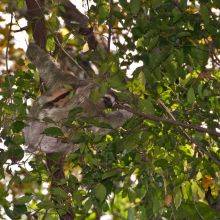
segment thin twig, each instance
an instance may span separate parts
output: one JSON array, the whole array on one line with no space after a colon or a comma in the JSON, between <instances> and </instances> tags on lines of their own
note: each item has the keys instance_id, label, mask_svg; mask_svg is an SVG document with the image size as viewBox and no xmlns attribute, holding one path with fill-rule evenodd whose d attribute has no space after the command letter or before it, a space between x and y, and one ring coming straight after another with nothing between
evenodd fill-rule
<instances>
[{"instance_id":1,"label":"thin twig","mask_svg":"<svg viewBox=\"0 0 220 220\"><path fill-rule=\"evenodd\" d=\"M38 0L35 0L35 1L39 8L42 12L42 15L44 15L43 11L43 7L41 7L41 5ZM37 8L36 10L38 10Z\"/></svg>"},{"instance_id":2,"label":"thin twig","mask_svg":"<svg viewBox=\"0 0 220 220\"><path fill-rule=\"evenodd\" d=\"M89 4L89 0L86 0L87 4L87 9L89 13L90 8Z\"/></svg>"},{"instance_id":3,"label":"thin twig","mask_svg":"<svg viewBox=\"0 0 220 220\"><path fill-rule=\"evenodd\" d=\"M213 52L212 57L213 55L213 61L218 65L220 65L220 60L217 55Z\"/></svg>"},{"instance_id":4,"label":"thin twig","mask_svg":"<svg viewBox=\"0 0 220 220\"><path fill-rule=\"evenodd\" d=\"M194 206L197 213L200 219L200 220L204 220L204 219L197 207L195 202L194 201Z\"/></svg>"},{"instance_id":5,"label":"thin twig","mask_svg":"<svg viewBox=\"0 0 220 220\"><path fill-rule=\"evenodd\" d=\"M55 35L54 37L56 41L55 43L59 46L59 47L71 61L81 70L85 73L86 73L86 70L74 59L72 57L64 48L59 40ZM49 31L51 32L50 28Z\"/></svg>"},{"instance_id":6,"label":"thin twig","mask_svg":"<svg viewBox=\"0 0 220 220\"><path fill-rule=\"evenodd\" d=\"M9 54L10 40L11 33L12 27L13 16L13 12L11 12L11 14L9 28L7 39L6 53L5 56L5 63L6 73L9 74L10 72L8 62L9 58ZM13 102L12 101L12 85L10 77L8 77L9 86L8 91L9 91L9 95L10 95L7 101L9 103Z\"/></svg>"},{"instance_id":7,"label":"thin twig","mask_svg":"<svg viewBox=\"0 0 220 220\"><path fill-rule=\"evenodd\" d=\"M112 10L113 0L109 0L109 6L110 8L108 22L108 46L107 51L110 52L111 50L111 43L112 29L112 22L111 24L112 20Z\"/></svg>"},{"instance_id":8,"label":"thin twig","mask_svg":"<svg viewBox=\"0 0 220 220\"><path fill-rule=\"evenodd\" d=\"M10 43L10 39L12 27L13 13L12 11L11 14L9 28L7 39L6 53L5 58L6 72L9 73L8 59L9 47Z\"/></svg>"},{"instance_id":9,"label":"thin twig","mask_svg":"<svg viewBox=\"0 0 220 220\"><path fill-rule=\"evenodd\" d=\"M158 104L159 104L163 107L169 116L175 121L176 121L176 119L173 114L172 114L170 110L164 103L165 102L161 102L163 101L159 99L157 100ZM192 139L187 133L181 126L178 126L181 131L188 140L189 141L192 143L194 143L194 141Z\"/></svg>"},{"instance_id":10,"label":"thin twig","mask_svg":"<svg viewBox=\"0 0 220 220\"><path fill-rule=\"evenodd\" d=\"M25 27L21 27L21 28L17 30L13 30L14 33L25 31L27 31L28 27L29 26L23 26Z\"/></svg>"},{"instance_id":11,"label":"thin twig","mask_svg":"<svg viewBox=\"0 0 220 220\"><path fill-rule=\"evenodd\" d=\"M213 43L209 41L209 40L204 37L206 36L203 36L206 44L207 45L209 49L209 53L211 56L212 62L213 62L219 66L220 64L220 59L219 59L217 54L215 52L215 48L213 47Z\"/></svg>"},{"instance_id":12,"label":"thin twig","mask_svg":"<svg viewBox=\"0 0 220 220\"><path fill-rule=\"evenodd\" d=\"M52 28L51 30L50 26L47 27L51 34L53 34L53 38L54 37L56 41L55 42L65 54L79 69L86 73L86 70L80 65L79 64L76 60L72 58L72 57L63 47L61 43L58 38L59 37L56 37L53 33ZM35 1L37 4L41 12L42 16L44 16L44 12L41 6L38 1L39 0L35 0Z\"/></svg>"}]
</instances>

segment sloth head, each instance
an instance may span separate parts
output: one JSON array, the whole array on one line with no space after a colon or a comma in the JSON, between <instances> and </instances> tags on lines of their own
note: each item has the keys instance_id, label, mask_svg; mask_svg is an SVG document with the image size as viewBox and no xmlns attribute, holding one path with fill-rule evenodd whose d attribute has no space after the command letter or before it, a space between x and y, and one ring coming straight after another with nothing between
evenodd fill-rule
<instances>
[{"instance_id":1,"label":"sloth head","mask_svg":"<svg viewBox=\"0 0 220 220\"><path fill-rule=\"evenodd\" d=\"M114 96L110 94L106 94L102 99L103 99L104 104L106 108L110 108L114 107L115 103L116 105L116 100L115 96Z\"/></svg>"}]
</instances>

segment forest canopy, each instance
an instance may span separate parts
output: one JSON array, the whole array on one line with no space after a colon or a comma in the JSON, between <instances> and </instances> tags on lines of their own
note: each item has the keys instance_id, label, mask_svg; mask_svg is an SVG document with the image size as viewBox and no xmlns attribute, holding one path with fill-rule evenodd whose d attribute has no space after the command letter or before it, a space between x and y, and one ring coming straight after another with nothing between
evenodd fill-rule
<instances>
[{"instance_id":1,"label":"forest canopy","mask_svg":"<svg viewBox=\"0 0 220 220\"><path fill-rule=\"evenodd\" d=\"M79 1L61 0L2 0L0 6L0 219L89 219L101 219L105 214L114 219L144 220L149 219L200 219L211 220L220 218L220 55L220 0L82 0L83 11L78 8ZM16 43L15 38L20 33L27 34L26 50Z\"/></svg>"}]
</instances>

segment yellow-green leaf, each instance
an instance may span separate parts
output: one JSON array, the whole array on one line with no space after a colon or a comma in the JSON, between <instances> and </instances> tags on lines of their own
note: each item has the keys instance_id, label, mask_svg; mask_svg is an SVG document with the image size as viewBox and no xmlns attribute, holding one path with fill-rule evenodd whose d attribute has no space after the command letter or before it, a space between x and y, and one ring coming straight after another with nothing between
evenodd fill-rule
<instances>
[{"instance_id":1,"label":"yellow-green leaf","mask_svg":"<svg viewBox=\"0 0 220 220\"><path fill-rule=\"evenodd\" d=\"M187 95L187 101L189 104L193 104L194 103L196 99L194 91L194 89L192 87L188 90Z\"/></svg>"},{"instance_id":2,"label":"yellow-green leaf","mask_svg":"<svg viewBox=\"0 0 220 220\"><path fill-rule=\"evenodd\" d=\"M95 190L95 195L97 199L101 202L104 201L104 200L106 196L106 192L107 194L105 186L102 184L100 183L96 185Z\"/></svg>"}]
</instances>

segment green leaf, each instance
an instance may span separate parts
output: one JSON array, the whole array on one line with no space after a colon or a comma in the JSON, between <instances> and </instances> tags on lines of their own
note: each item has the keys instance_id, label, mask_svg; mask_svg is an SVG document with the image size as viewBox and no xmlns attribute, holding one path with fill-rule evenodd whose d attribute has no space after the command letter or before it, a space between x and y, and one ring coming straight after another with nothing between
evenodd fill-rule
<instances>
[{"instance_id":1,"label":"green leaf","mask_svg":"<svg viewBox=\"0 0 220 220\"><path fill-rule=\"evenodd\" d=\"M152 7L155 8L159 7L161 4L164 4L160 1L162 0L151 0Z\"/></svg>"},{"instance_id":2,"label":"green leaf","mask_svg":"<svg viewBox=\"0 0 220 220\"><path fill-rule=\"evenodd\" d=\"M83 196L84 192L83 190L75 190L72 194L74 200L77 201L78 204L81 204L83 200Z\"/></svg>"},{"instance_id":3,"label":"green leaf","mask_svg":"<svg viewBox=\"0 0 220 220\"><path fill-rule=\"evenodd\" d=\"M193 47L191 50L191 55L193 64L196 66L202 66L202 67L206 65L208 60L209 56L207 45L198 45L197 47Z\"/></svg>"},{"instance_id":4,"label":"green leaf","mask_svg":"<svg viewBox=\"0 0 220 220\"><path fill-rule=\"evenodd\" d=\"M18 0L17 3L19 9L23 9L25 6L25 0Z\"/></svg>"},{"instance_id":5,"label":"green leaf","mask_svg":"<svg viewBox=\"0 0 220 220\"><path fill-rule=\"evenodd\" d=\"M90 98L93 102L96 102L100 100L106 93L108 88L108 84L106 83L102 83L100 86L95 88L91 91Z\"/></svg>"},{"instance_id":6,"label":"green leaf","mask_svg":"<svg viewBox=\"0 0 220 220\"><path fill-rule=\"evenodd\" d=\"M15 145L11 146L8 148L7 154L8 158L10 158L13 162L20 161L24 156L24 150L19 146L13 146Z\"/></svg>"},{"instance_id":7,"label":"green leaf","mask_svg":"<svg viewBox=\"0 0 220 220\"><path fill-rule=\"evenodd\" d=\"M53 36L51 35L52 36L48 36L46 44L46 49L49 51L54 51L55 49L55 41Z\"/></svg>"},{"instance_id":8,"label":"green leaf","mask_svg":"<svg viewBox=\"0 0 220 220\"><path fill-rule=\"evenodd\" d=\"M200 9L201 16L203 20L206 24L209 23L209 17L210 17L209 13L209 9L206 7L208 6L202 5L201 4Z\"/></svg>"},{"instance_id":9,"label":"green leaf","mask_svg":"<svg viewBox=\"0 0 220 220\"><path fill-rule=\"evenodd\" d=\"M159 36L154 36L156 37L151 38L147 49L149 50L147 51L153 50L151 49L155 48L158 43L159 39Z\"/></svg>"},{"instance_id":10,"label":"green leaf","mask_svg":"<svg viewBox=\"0 0 220 220\"><path fill-rule=\"evenodd\" d=\"M184 61L184 54L182 49L176 49L175 52L176 59L177 63L181 66Z\"/></svg>"},{"instance_id":11,"label":"green leaf","mask_svg":"<svg viewBox=\"0 0 220 220\"><path fill-rule=\"evenodd\" d=\"M191 36L191 33L186 31L184 31L177 34L177 36L178 38L189 37Z\"/></svg>"},{"instance_id":12,"label":"green leaf","mask_svg":"<svg viewBox=\"0 0 220 220\"><path fill-rule=\"evenodd\" d=\"M7 207L4 207L4 212L5 210L6 215L12 219L15 219L16 217L14 212Z\"/></svg>"},{"instance_id":13,"label":"green leaf","mask_svg":"<svg viewBox=\"0 0 220 220\"><path fill-rule=\"evenodd\" d=\"M50 201L41 201L43 202L39 202L37 205L38 208L41 209L49 209L53 207L54 206L52 202Z\"/></svg>"},{"instance_id":14,"label":"green leaf","mask_svg":"<svg viewBox=\"0 0 220 220\"><path fill-rule=\"evenodd\" d=\"M94 191L95 189L95 195L97 199L101 202L104 201L104 200L106 196L107 191L106 190L105 186L103 184L99 183L100 184L96 185Z\"/></svg>"},{"instance_id":15,"label":"green leaf","mask_svg":"<svg viewBox=\"0 0 220 220\"><path fill-rule=\"evenodd\" d=\"M99 15L98 13L99 17L99 23L101 24L108 18L109 14L109 9L108 5L101 4L103 5L99 6Z\"/></svg>"},{"instance_id":16,"label":"green leaf","mask_svg":"<svg viewBox=\"0 0 220 220\"><path fill-rule=\"evenodd\" d=\"M213 7L220 8L220 1L218 0L213 0L213 5L214 3Z\"/></svg>"},{"instance_id":17,"label":"green leaf","mask_svg":"<svg viewBox=\"0 0 220 220\"><path fill-rule=\"evenodd\" d=\"M128 209L128 220L136 220L135 213L135 208L132 207Z\"/></svg>"},{"instance_id":18,"label":"green leaf","mask_svg":"<svg viewBox=\"0 0 220 220\"><path fill-rule=\"evenodd\" d=\"M127 0L119 0L119 2L125 9L127 5Z\"/></svg>"},{"instance_id":19,"label":"green leaf","mask_svg":"<svg viewBox=\"0 0 220 220\"><path fill-rule=\"evenodd\" d=\"M16 215L21 215L26 213L27 211L27 207L24 205L15 205L14 208L14 213L16 213Z\"/></svg>"},{"instance_id":20,"label":"green leaf","mask_svg":"<svg viewBox=\"0 0 220 220\"><path fill-rule=\"evenodd\" d=\"M140 207L140 212L141 212L140 216L140 220L146 220L147 218L147 214L145 205L144 205Z\"/></svg>"},{"instance_id":21,"label":"green leaf","mask_svg":"<svg viewBox=\"0 0 220 220\"><path fill-rule=\"evenodd\" d=\"M31 195L26 195L24 196L23 196L19 198L17 198L14 202L14 204L18 205L22 205L31 201L32 197Z\"/></svg>"},{"instance_id":22,"label":"green leaf","mask_svg":"<svg viewBox=\"0 0 220 220\"><path fill-rule=\"evenodd\" d=\"M49 136L55 137L62 136L64 135L61 129L57 127L48 127L50 128L46 128L43 133Z\"/></svg>"},{"instance_id":23,"label":"green leaf","mask_svg":"<svg viewBox=\"0 0 220 220\"><path fill-rule=\"evenodd\" d=\"M185 145L183 146L179 146L180 150L184 152L184 154L189 156L192 157L193 157L194 153L194 151L190 145Z\"/></svg>"},{"instance_id":24,"label":"green leaf","mask_svg":"<svg viewBox=\"0 0 220 220\"><path fill-rule=\"evenodd\" d=\"M194 200L196 201L200 198L204 199L205 194L204 193L200 188L198 184L196 183L198 182L192 181L191 186L192 195Z\"/></svg>"},{"instance_id":25,"label":"green leaf","mask_svg":"<svg viewBox=\"0 0 220 220\"><path fill-rule=\"evenodd\" d=\"M112 129L111 125L98 119L94 118L84 118L83 121L87 123L88 124L89 124L102 128Z\"/></svg>"},{"instance_id":26,"label":"green leaf","mask_svg":"<svg viewBox=\"0 0 220 220\"><path fill-rule=\"evenodd\" d=\"M140 0L131 0L130 3L130 7L131 13L135 15L139 12L141 5L141 4Z\"/></svg>"},{"instance_id":27,"label":"green leaf","mask_svg":"<svg viewBox=\"0 0 220 220\"><path fill-rule=\"evenodd\" d=\"M114 74L108 81L110 86L116 89L120 90L125 88L124 80L122 76L119 74Z\"/></svg>"},{"instance_id":28,"label":"green leaf","mask_svg":"<svg viewBox=\"0 0 220 220\"><path fill-rule=\"evenodd\" d=\"M89 197L88 201L87 199L84 205L83 206L86 214L88 211L89 211L92 206L92 201Z\"/></svg>"},{"instance_id":29,"label":"green leaf","mask_svg":"<svg viewBox=\"0 0 220 220\"><path fill-rule=\"evenodd\" d=\"M103 180L111 177L119 174L121 172L117 169L110 171L103 174L102 178Z\"/></svg>"},{"instance_id":30,"label":"green leaf","mask_svg":"<svg viewBox=\"0 0 220 220\"><path fill-rule=\"evenodd\" d=\"M76 119L76 115L82 112L83 110L83 108L81 107L78 107L74 108L71 110L70 111L68 114L68 119L71 120L75 120Z\"/></svg>"},{"instance_id":31,"label":"green leaf","mask_svg":"<svg viewBox=\"0 0 220 220\"><path fill-rule=\"evenodd\" d=\"M197 90L200 98L203 99L203 84L199 84Z\"/></svg>"},{"instance_id":32,"label":"green leaf","mask_svg":"<svg viewBox=\"0 0 220 220\"><path fill-rule=\"evenodd\" d=\"M173 81L176 80L177 76L178 78L177 71L177 63L169 59L169 60L166 61L164 65L166 70L166 73L165 73L168 78Z\"/></svg>"},{"instance_id":33,"label":"green leaf","mask_svg":"<svg viewBox=\"0 0 220 220\"><path fill-rule=\"evenodd\" d=\"M140 107L141 111L143 111L145 113L150 114L154 114L155 110L153 104L152 105L152 100L149 96L149 98L141 100L140 101Z\"/></svg>"},{"instance_id":34,"label":"green leaf","mask_svg":"<svg viewBox=\"0 0 220 220\"><path fill-rule=\"evenodd\" d=\"M182 14L178 8L174 8L172 11L173 17L173 21L174 23L178 21L182 16Z\"/></svg>"},{"instance_id":35,"label":"green leaf","mask_svg":"<svg viewBox=\"0 0 220 220\"><path fill-rule=\"evenodd\" d=\"M189 104L193 104L194 103L196 99L194 91L194 89L192 87L188 90L187 95L187 101Z\"/></svg>"},{"instance_id":36,"label":"green leaf","mask_svg":"<svg viewBox=\"0 0 220 220\"><path fill-rule=\"evenodd\" d=\"M191 192L190 187L191 189L191 185L189 181L184 181L186 182L183 182L181 186L182 186L181 189L182 187L182 191L183 199L186 201L190 196Z\"/></svg>"},{"instance_id":37,"label":"green leaf","mask_svg":"<svg viewBox=\"0 0 220 220\"><path fill-rule=\"evenodd\" d=\"M152 200L153 204L153 213L156 214L158 213L161 207L161 201L162 203L159 189L154 189L153 200L152 198L153 202Z\"/></svg>"},{"instance_id":38,"label":"green leaf","mask_svg":"<svg viewBox=\"0 0 220 220\"><path fill-rule=\"evenodd\" d=\"M135 94L139 95L143 95L145 92L145 88L146 80L145 75L143 71L141 71L138 75L138 76L133 79L133 81L128 83L130 90Z\"/></svg>"},{"instance_id":39,"label":"green leaf","mask_svg":"<svg viewBox=\"0 0 220 220\"><path fill-rule=\"evenodd\" d=\"M74 132L73 136L71 136L71 139L72 143L76 144L81 143L86 143L89 139L88 135L82 131L78 131Z\"/></svg>"},{"instance_id":40,"label":"green leaf","mask_svg":"<svg viewBox=\"0 0 220 220\"><path fill-rule=\"evenodd\" d=\"M94 102L96 102L102 98L103 96L103 95L100 90L99 88L94 88L96 89L93 89L90 95L90 99Z\"/></svg>"},{"instance_id":41,"label":"green leaf","mask_svg":"<svg viewBox=\"0 0 220 220\"><path fill-rule=\"evenodd\" d=\"M59 201L61 199L66 199L68 196L66 192L62 189L57 187L53 188L51 190L52 195L56 198L55 199Z\"/></svg>"},{"instance_id":42,"label":"green leaf","mask_svg":"<svg viewBox=\"0 0 220 220\"><path fill-rule=\"evenodd\" d=\"M53 13L49 19L48 22L49 27L50 25L50 30L55 32L56 31L59 29L59 21L56 13Z\"/></svg>"},{"instance_id":43,"label":"green leaf","mask_svg":"<svg viewBox=\"0 0 220 220\"><path fill-rule=\"evenodd\" d=\"M169 165L167 160L163 159L158 159L160 160L156 160L154 164L156 165L154 166L160 167L164 169L166 169Z\"/></svg>"},{"instance_id":44,"label":"green leaf","mask_svg":"<svg viewBox=\"0 0 220 220\"><path fill-rule=\"evenodd\" d=\"M145 48L145 40L143 36L137 40L137 42L136 47L139 48Z\"/></svg>"},{"instance_id":45,"label":"green leaf","mask_svg":"<svg viewBox=\"0 0 220 220\"><path fill-rule=\"evenodd\" d=\"M74 189L76 188L78 181L78 180L74 175L70 175L68 181L68 187L73 190Z\"/></svg>"},{"instance_id":46,"label":"green leaf","mask_svg":"<svg viewBox=\"0 0 220 220\"><path fill-rule=\"evenodd\" d=\"M23 122L21 121L17 121L13 123L12 126L12 131L16 133L18 133L18 132L22 131L22 129L27 125Z\"/></svg>"},{"instance_id":47,"label":"green leaf","mask_svg":"<svg viewBox=\"0 0 220 220\"><path fill-rule=\"evenodd\" d=\"M66 13L66 11L65 7L61 4L60 5L59 3L58 8L62 13Z\"/></svg>"},{"instance_id":48,"label":"green leaf","mask_svg":"<svg viewBox=\"0 0 220 220\"><path fill-rule=\"evenodd\" d=\"M182 194L180 188L179 188L175 191L174 198L174 204L176 208L177 210L181 204L182 200Z\"/></svg>"}]
</instances>

